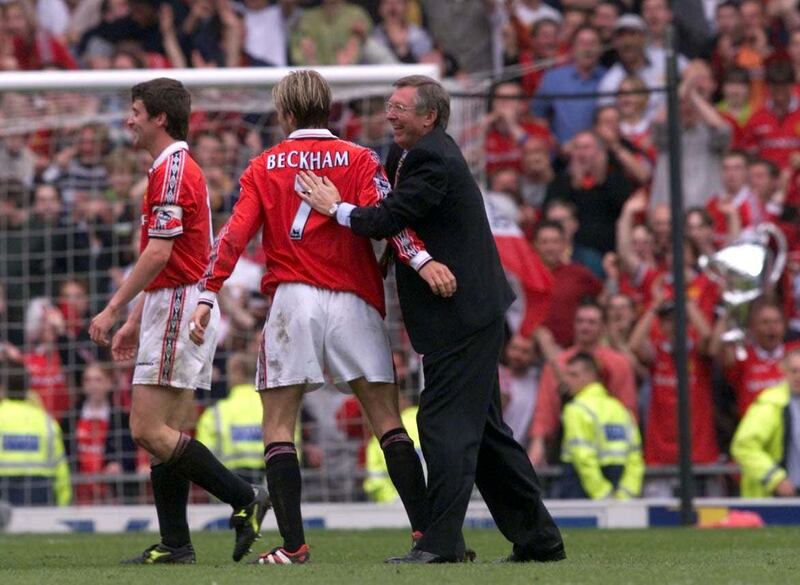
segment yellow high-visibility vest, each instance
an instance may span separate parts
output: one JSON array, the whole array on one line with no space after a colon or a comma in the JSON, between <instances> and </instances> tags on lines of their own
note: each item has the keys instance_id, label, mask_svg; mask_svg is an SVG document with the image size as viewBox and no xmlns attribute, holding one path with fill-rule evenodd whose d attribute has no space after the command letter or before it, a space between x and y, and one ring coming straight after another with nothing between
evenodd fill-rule
<instances>
[{"instance_id":1,"label":"yellow high-visibility vest","mask_svg":"<svg viewBox=\"0 0 800 585\"><path fill-rule=\"evenodd\" d=\"M69 468L65 455L62 432L57 422L41 407L26 401L6 399L0 401L0 477L35 477L50 478L53 483L53 492L56 502L60 506L68 505L72 498L72 491Z\"/></svg>"}]
</instances>

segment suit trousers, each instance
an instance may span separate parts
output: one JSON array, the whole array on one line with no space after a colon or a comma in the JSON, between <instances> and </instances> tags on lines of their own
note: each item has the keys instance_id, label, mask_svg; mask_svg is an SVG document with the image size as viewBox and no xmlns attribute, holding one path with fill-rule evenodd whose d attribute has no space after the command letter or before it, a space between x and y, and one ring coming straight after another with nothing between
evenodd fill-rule
<instances>
[{"instance_id":1,"label":"suit trousers","mask_svg":"<svg viewBox=\"0 0 800 585\"><path fill-rule=\"evenodd\" d=\"M504 321L502 317L472 335L424 356L425 390L421 393L418 420L421 446L428 469L427 493L431 512L431 524L417 544L418 549L449 558L462 558L465 549L462 529L473 488L476 484L501 532L519 550L547 553L561 545L561 534L543 503L539 481L524 449L515 441L509 428L502 420L498 373L498 361L504 339Z\"/></svg>"}]
</instances>

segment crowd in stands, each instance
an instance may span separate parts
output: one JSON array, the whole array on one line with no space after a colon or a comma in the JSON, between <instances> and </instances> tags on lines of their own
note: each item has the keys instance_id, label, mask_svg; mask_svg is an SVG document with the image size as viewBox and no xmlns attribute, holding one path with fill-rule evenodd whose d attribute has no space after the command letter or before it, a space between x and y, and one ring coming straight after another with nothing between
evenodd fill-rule
<instances>
[{"instance_id":1,"label":"crowd in stands","mask_svg":"<svg viewBox=\"0 0 800 585\"><path fill-rule=\"evenodd\" d=\"M800 10L785 0L677 0L674 15L667 0L482 0L446 3L436 0L37 0L6 0L0 4L0 71L209 67L252 67L434 63L454 87L492 78L482 113L454 135L481 178L503 262L521 300L509 316L509 340L502 359L501 386L506 420L539 469L575 461L562 414L574 395L564 374L576 362L626 408L640 429L644 461L649 469L678 464L676 371L672 354L677 342L688 347L693 463L710 465L732 463L730 444L739 422L762 391L783 381L780 362L800 340ZM112 364L109 355L88 340L88 321L104 304L138 254L139 210L151 160L132 148L122 122L129 105L126 94L0 92L0 357L4 364L24 364L34 400L59 424L74 478L74 503L125 501L145 493L124 482L107 482L102 476L128 476L148 465L132 444L127 430L131 364ZM354 500L385 491L369 467L368 434L355 401L331 387L308 395L301 430L304 468L316 472L305 494L311 499ZM255 248L243 257L220 297L225 322L215 361L215 386L186 417L187 430L200 429L223 449L221 413L237 409L216 400L242 395L244 362L252 354L270 302L258 293L264 265ZM236 202L239 174L251 157L281 138L270 115L196 108L191 124L190 150L206 175L217 230ZM788 241L788 261L783 276L752 305L742 347L724 340L730 324L719 285L700 268L700 259L753 234L765 221L776 224ZM684 217L671 218L665 53L669 24L677 28ZM382 96L338 104L333 122L337 134L386 154L391 141ZM395 307L389 311L398 377L413 403L420 375ZM687 283L687 337L675 338L673 263L682 265ZM739 494L738 474L724 471L701 484L703 495ZM643 495L672 495L677 475L646 478ZM684 258L672 257L671 234L676 221L685 227ZM252 420L239 440L254 443ZM525 249L499 243L510 235ZM784 484L777 496L795 493Z\"/></svg>"}]
</instances>

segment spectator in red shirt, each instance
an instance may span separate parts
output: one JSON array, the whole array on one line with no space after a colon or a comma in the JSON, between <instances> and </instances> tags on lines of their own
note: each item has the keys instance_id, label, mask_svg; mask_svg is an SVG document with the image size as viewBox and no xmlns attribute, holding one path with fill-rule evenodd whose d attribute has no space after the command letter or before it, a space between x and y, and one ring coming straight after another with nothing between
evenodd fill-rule
<instances>
[{"instance_id":1,"label":"spectator in red shirt","mask_svg":"<svg viewBox=\"0 0 800 585\"><path fill-rule=\"evenodd\" d=\"M489 175L501 168L510 167L521 171L522 147L530 136L540 137L552 145L553 140L549 130L544 123L529 116L527 102L519 82L505 81L499 83L491 90L488 105L489 111L483 122L486 128L485 144L486 170Z\"/></svg>"},{"instance_id":2,"label":"spectator in red shirt","mask_svg":"<svg viewBox=\"0 0 800 585\"><path fill-rule=\"evenodd\" d=\"M706 205L706 209L710 215L713 223L714 242L717 248L730 243L738 236L741 229L750 226L753 220L752 214L753 195L747 184L747 167L748 159L745 152L735 150L729 152L723 157L721 175L722 191L711 196Z\"/></svg>"},{"instance_id":3,"label":"spectator in red shirt","mask_svg":"<svg viewBox=\"0 0 800 585\"><path fill-rule=\"evenodd\" d=\"M718 249L714 239L713 220L710 214L705 208L699 207L691 207L684 213L684 222L686 237L686 241L691 247L696 257L714 254Z\"/></svg>"},{"instance_id":4,"label":"spectator in red shirt","mask_svg":"<svg viewBox=\"0 0 800 585\"><path fill-rule=\"evenodd\" d=\"M604 330L604 319L603 310L596 302L588 301L579 307L574 317L575 339L574 345L560 352L553 352L552 347L546 348L546 336L538 335L537 339L548 357L548 363L544 366L539 384L539 391L529 434L531 441L528 453L534 466L545 464L548 445L555 444L560 426L560 419L562 400L559 388L561 381L561 372L570 358L581 351L592 354L602 369L601 377L612 396L620 400L636 418L637 398L634 371L627 357L602 343Z\"/></svg>"},{"instance_id":5,"label":"spectator in red shirt","mask_svg":"<svg viewBox=\"0 0 800 585\"><path fill-rule=\"evenodd\" d=\"M678 463L677 387L677 376L673 358L673 347L676 342L673 317L674 304L666 299L663 293L656 295L652 304L639 321L631 336L631 347L642 362L649 365L651 370L651 395L647 418L644 444L645 460L648 465L673 465ZM689 324L686 340L679 341L687 344L692 440L692 462L697 463L714 463L719 455L715 433L711 381L711 364L708 354L711 327L697 306L691 299L687 299L687 313Z\"/></svg>"},{"instance_id":6,"label":"spectator in red shirt","mask_svg":"<svg viewBox=\"0 0 800 585\"><path fill-rule=\"evenodd\" d=\"M6 344L6 350L11 360L25 365L29 376L30 389L37 394L42 405L55 420L61 422L70 409L71 401L67 379L58 349L57 343L59 336L63 334L65 327L64 320L57 308L45 296L31 299L26 312L25 321L25 338L28 349L25 353L21 353L12 346Z\"/></svg>"},{"instance_id":7,"label":"spectator in red shirt","mask_svg":"<svg viewBox=\"0 0 800 585\"><path fill-rule=\"evenodd\" d=\"M640 190L626 202L616 226L617 241L616 254L610 253L603 258L607 276L606 289L608 293L620 292L630 297L634 302L638 310L643 309L647 293L644 289L644 284L658 268L655 254L654 233L646 223L636 223L645 213L648 204L646 192Z\"/></svg>"},{"instance_id":8,"label":"spectator in red shirt","mask_svg":"<svg viewBox=\"0 0 800 585\"><path fill-rule=\"evenodd\" d=\"M753 196L750 200L750 217L749 226L754 226L767 221L774 221L782 215L783 205L780 199L779 189L781 171L775 163L766 159L755 158L748 163L748 183Z\"/></svg>"},{"instance_id":9,"label":"spectator in red shirt","mask_svg":"<svg viewBox=\"0 0 800 585\"><path fill-rule=\"evenodd\" d=\"M745 126L743 131L742 146L751 153L772 162L782 169L788 167L791 153L800 149L800 102L793 94L794 74L791 64L784 61L776 61L769 64L766 71L769 98L764 106L756 111Z\"/></svg>"},{"instance_id":10,"label":"spectator in red shirt","mask_svg":"<svg viewBox=\"0 0 800 585\"><path fill-rule=\"evenodd\" d=\"M64 423L65 446L73 468L78 474L103 474L109 476L109 480L124 472L134 472L136 464L136 449L128 429L128 416L111 401L115 381L113 370L96 362L84 370L82 381L83 395ZM81 504L106 503L113 492L109 482L94 481L78 484L76 492L76 503Z\"/></svg>"},{"instance_id":11,"label":"spectator in red shirt","mask_svg":"<svg viewBox=\"0 0 800 585\"><path fill-rule=\"evenodd\" d=\"M722 100L715 105L717 109L733 129L733 144L738 146L741 141L744 128L752 115L753 111L750 94L750 76L746 68L734 67L727 72L721 83Z\"/></svg>"},{"instance_id":12,"label":"spectator in red shirt","mask_svg":"<svg viewBox=\"0 0 800 585\"><path fill-rule=\"evenodd\" d=\"M602 292L602 282L585 267L574 262L565 262L564 258L567 251L567 242L564 229L560 223L549 221L542 221L537 228L534 242L536 250L547 268L551 271L554 279L552 293L553 301L547 318L543 324L551 333L560 347L567 347L573 344L575 312L583 299L596 297Z\"/></svg>"},{"instance_id":13,"label":"spectator in red shirt","mask_svg":"<svg viewBox=\"0 0 800 585\"><path fill-rule=\"evenodd\" d=\"M13 54L18 69L25 71L49 68L74 70L78 68L76 63L67 49L57 38L45 30L37 27L36 18L31 5L26 0L11 0L0 5L0 19L7 35L11 38L13 49Z\"/></svg>"},{"instance_id":14,"label":"spectator in red shirt","mask_svg":"<svg viewBox=\"0 0 800 585\"><path fill-rule=\"evenodd\" d=\"M743 355L738 355L734 344L722 342L721 336L730 324L727 318L720 319L715 328L712 349L724 367L726 380L733 386L739 419L743 416L748 407L764 389L778 384L785 378L780 368L780 363L786 353L799 346L800 342L783 343L786 330L786 321L780 306L774 302L767 299L760 299L751 306L748 322L748 333Z\"/></svg>"}]
</instances>

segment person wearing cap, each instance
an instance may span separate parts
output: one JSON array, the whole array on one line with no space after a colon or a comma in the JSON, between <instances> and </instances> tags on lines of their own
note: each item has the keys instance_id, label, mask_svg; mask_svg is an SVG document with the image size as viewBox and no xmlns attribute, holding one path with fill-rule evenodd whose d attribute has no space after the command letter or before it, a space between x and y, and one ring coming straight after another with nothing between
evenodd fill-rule
<instances>
[{"instance_id":1,"label":"person wearing cap","mask_svg":"<svg viewBox=\"0 0 800 585\"><path fill-rule=\"evenodd\" d=\"M766 77L769 98L765 104L752 115L743 129L741 146L751 154L772 162L782 169L788 168L792 153L800 150L800 103L793 92L795 82L793 69L790 63L785 61L775 61L766 67Z\"/></svg>"},{"instance_id":2,"label":"person wearing cap","mask_svg":"<svg viewBox=\"0 0 800 585\"><path fill-rule=\"evenodd\" d=\"M630 75L634 75L642 79L650 91L662 88L666 85L666 70L664 61L660 60L646 49L647 35L647 25L641 17L635 14L628 13L620 16L615 24L613 41L618 57L618 62L611 67L600 82L599 89L600 93L612 93L618 91L623 80ZM648 107L648 115L653 116L665 101L665 92L655 91L650 96ZM615 95L602 96L598 101L600 105L613 104L615 100Z\"/></svg>"},{"instance_id":3,"label":"person wearing cap","mask_svg":"<svg viewBox=\"0 0 800 585\"><path fill-rule=\"evenodd\" d=\"M558 495L564 498L619 499L624 500L639 496L641 492L644 469L641 448L641 438L636 422L630 413L620 401L610 396L601 381L599 367L591 353L579 352L567 360L564 375L568 399L562 414L563 437L561 454L562 474L558 482Z\"/></svg>"}]
</instances>

